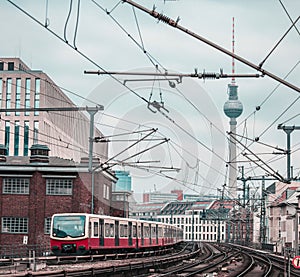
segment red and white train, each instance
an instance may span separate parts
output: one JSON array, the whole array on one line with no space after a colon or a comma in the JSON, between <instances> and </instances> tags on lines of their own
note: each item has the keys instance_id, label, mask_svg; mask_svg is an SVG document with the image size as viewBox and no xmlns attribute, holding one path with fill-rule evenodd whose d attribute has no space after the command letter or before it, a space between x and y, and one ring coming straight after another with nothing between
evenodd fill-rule
<instances>
[{"instance_id":1,"label":"red and white train","mask_svg":"<svg viewBox=\"0 0 300 277\"><path fill-rule=\"evenodd\" d=\"M117 251L135 249L158 248L173 245L183 240L183 230L173 225L151 221L146 221L127 218L120 218L94 214L66 213L64 214L54 214L52 217L50 237L50 243L52 252L56 255L71 254L83 255L84 254L99 254L105 252L117 250Z\"/></svg>"}]
</instances>

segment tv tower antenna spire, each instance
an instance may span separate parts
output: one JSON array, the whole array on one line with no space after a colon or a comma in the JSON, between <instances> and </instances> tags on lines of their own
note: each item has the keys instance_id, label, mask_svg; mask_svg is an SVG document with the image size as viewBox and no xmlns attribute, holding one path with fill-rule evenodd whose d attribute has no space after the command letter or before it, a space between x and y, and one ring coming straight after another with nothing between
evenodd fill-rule
<instances>
[{"instance_id":1,"label":"tv tower antenna spire","mask_svg":"<svg viewBox=\"0 0 300 277\"><path fill-rule=\"evenodd\" d=\"M233 76L230 84L228 84L228 88L227 92L229 96L228 100L225 103L223 107L224 112L230 119L230 128L229 151L229 159L228 163L229 167L229 191L232 197L235 198L237 197L237 176L236 147L236 143L235 139L236 135L237 119L243 112L243 107L242 103L238 99L238 86L236 85L234 76ZM232 25L233 29L232 34L232 74L236 73L235 72L234 45L234 16L233 18Z\"/></svg>"},{"instance_id":2,"label":"tv tower antenna spire","mask_svg":"<svg viewBox=\"0 0 300 277\"><path fill-rule=\"evenodd\" d=\"M235 28L234 21L234 16L232 19L232 55L233 53L232 60L232 73L234 76L235 72L235 61L234 54L235 50L234 52L235 48L235 39L234 26ZM235 78L233 75L232 80L232 84L235 84Z\"/></svg>"}]
</instances>

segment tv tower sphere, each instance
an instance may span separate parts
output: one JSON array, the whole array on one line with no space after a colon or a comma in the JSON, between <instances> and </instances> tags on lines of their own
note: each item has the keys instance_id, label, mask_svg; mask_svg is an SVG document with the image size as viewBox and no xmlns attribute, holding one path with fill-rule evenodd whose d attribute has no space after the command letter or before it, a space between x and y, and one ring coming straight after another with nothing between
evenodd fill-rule
<instances>
[{"instance_id":1,"label":"tv tower sphere","mask_svg":"<svg viewBox=\"0 0 300 277\"><path fill-rule=\"evenodd\" d=\"M243 110L243 106L241 102L241 101L238 100L237 91L238 86L234 84L230 84L228 85L229 93L229 98L225 103L223 107L224 112L228 118L236 118L240 116L242 114Z\"/></svg>"}]
</instances>

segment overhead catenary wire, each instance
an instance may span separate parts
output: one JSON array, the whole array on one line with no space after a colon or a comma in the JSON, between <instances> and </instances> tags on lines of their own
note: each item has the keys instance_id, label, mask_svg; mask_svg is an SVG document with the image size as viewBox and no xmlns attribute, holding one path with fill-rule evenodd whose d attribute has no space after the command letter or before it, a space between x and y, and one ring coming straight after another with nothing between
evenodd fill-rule
<instances>
[{"instance_id":1,"label":"overhead catenary wire","mask_svg":"<svg viewBox=\"0 0 300 277\"><path fill-rule=\"evenodd\" d=\"M293 25L294 25L294 24L293 23Z\"/></svg>"},{"instance_id":2,"label":"overhead catenary wire","mask_svg":"<svg viewBox=\"0 0 300 277\"><path fill-rule=\"evenodd\" d=\"M65 42L69 43L68 42L67 35L67 27L69 20L72 10L72 8L73 0L70 0L69 10L66 20L64 28L64 36Z\"/></svg>"},{"instance_id":3,"label":"overhead catenary wire","mask_svg":"<svg viewBox=\"0 0 300 277\"><path fill-rule=\"evenodd\" d=\"M293 21L289 13L284 5L281 0L279 0L279 1L281 5L288 17L291 22L292 24L293 22ZM292 26L294 27L300 37L300 33L299 30L296 25Z\"/></svg>"},{"instance_id":4,"label":"overhead catenary wire","mask_svg":"<svg viewBox=\"0 0 300 277\"><path fill-rule=\"evenodd\" d=\"M116 116L105 114L102 115L118 119L119 120L123 120L129 123L137 125L136 124L138 123L130 122L127 120L114 117ZM51 138L57 140L61 143L63 142L60 138L60 140L56 138L48 136L50 137L48 138ZM66 114L60 114L60 116L69 117L71 117ZM70 147L70 142L65 142L66 146L67 144L70 149L69 145ZM37 76L32 73L30 74L34 76L35 77L39 77ZM41 135L47 136L47 135L40 132ZM57 145L59 144L55 145L57 146L64 147L61 145ZM42 80L49 82L48 80L44 79ZM83 120L82 118L78 118L78 120ZM84 119L85 122L89 121L86 119ZM97 123L96 124L102 125L104 124ZM31 92L34 92L34 90L31 90ZM69 91L71 92L69 93L75 93L73 92ZM15 84L14 84L14 85L18 86ZM23 126L20 127L23 128ZM202 177L203 179L205 178L203 177ZM182 158L184 159L183 156ZM94 101L93 103L95 103ZM122 130L124 130L123 128ZM128 129L127 131L129 131ZM79 149L78 151L80 151ZM95 152L94 154L96 154ZM209 166L208 164L207 166Z\"/></svg>"},{"instance_id":5,"label":"overhead catenary wire","mask_svg":"<svg viewBox=\"0 0 300 277\"><path fill-rule=\"evenodd\" d=\"M90 58L85 54L77 49L75 49L75 47L69 44L66 44L70 47L83 57L93 64L94 65L105 72L106 72L102 67ZM41 26L44 27L44 25L38 20L23 9L12 1L10 0L6 0L22 12L28 16L37 23ZM145 98L141 96L129 87L118 80L118 79L111 75L112 78L119 83L120 83L124 86L131 92L145 102L148 103L148 102ZM66 43L63 38L62 38L57 34L49 28L46 28L46 30L53 34L57 38L65 43ZM211 149L194 137L195 140L199 142L206 148L211 151ZM175 123L176 122L166 115L169 120L170 120ZM184 130L182 127L180 128L183 130ZM187 133L188 132L185 132L189 135L191 135ZM223 158L219 156L221 159Z\"/></svg>"},{"instance_id":6,"label":"overhead catenary wire","mask_svg":"<svg viewBox=\"0 0 300 277\"><path fill-rule=\"evenodd\" d=\"M214 48L223 53L232 57L246 65L279 82L297 92L300 93L300 88L293 84L286 81L273 73L266 70L246 59L236 54L205 38L197 34L178 24L178 20L174 20L162 14L155 11L156 9L150 10L138 4L131 0L125 0L123 1L133 6L155 18L177 29Z\"/></svg>"}]
</instances>

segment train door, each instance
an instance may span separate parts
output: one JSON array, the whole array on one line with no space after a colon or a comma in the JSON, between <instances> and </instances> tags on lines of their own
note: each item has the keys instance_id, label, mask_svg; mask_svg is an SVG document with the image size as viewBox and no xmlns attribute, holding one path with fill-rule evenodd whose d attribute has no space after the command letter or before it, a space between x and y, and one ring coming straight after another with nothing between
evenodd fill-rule
<instances>
[{"instance_id":1,"label":"train door","mask_svg":"<svg viewBox=\"0 0 300 277\"><path fill-rule=\"evenodd\" d=\"M115 246L119 246L119 221L115 221Z\"/></svg>"},{"instance_id":2,"label":"train door","mask_svg":"<svg viewBox=\"0 0 300 277\"><path fill-rule=\"evenodd\" d=\"M139 238L138 233L138 225L136 221L133 225L133 237L135 240L135 247L138 248L138 236Z\"/></svg>"},{"instance_id":3,"label":"train door","mask_svg":"<svg viewBox=\"0 0 300 277\"><path fill-rule=\"evenodd\" d=\"M150 223L148 229L149 227L149 235L148 233L149 239L149 245L152 245L152 226Z\"/></svg>"},{"instance_id":4,"label":"train door","mask_svg":"<svg viewBox=\"0 0 300 277\"><path fill-rule=\"evenodd\" d=\"M156 223L155 228L155 232L156 244L158 245L159 242L158 237L158 226Z\"/></svg>"},{"instance_id":5,"label":"train door","mask_svg":"<svg viewBox=\"0 0 300 277\"><path fill-rule=\"evenodd\" d=\"M100 246L104 246L104 220L102 219L99 220L100 230L100 235L99 242Z\"/></svg>"},{"instance_id":6,"label":"train door","mask_svg":"<svg viewBox=\"0 0 300 277\"><path fill-rule=\"evenodd\" d=\"M144 245L144 225L145 224L141 223L141 245Z\"/></svg>"},{"instance_id":7,"label":"train door","mask_svg":"<svg viewBox=\"0 0 300 277\"><path fill-rule=\"evenodd\" d=\"M132 222L128 222L128 245L131 246L132 246Z\"/></svg>"}]
</instances>

